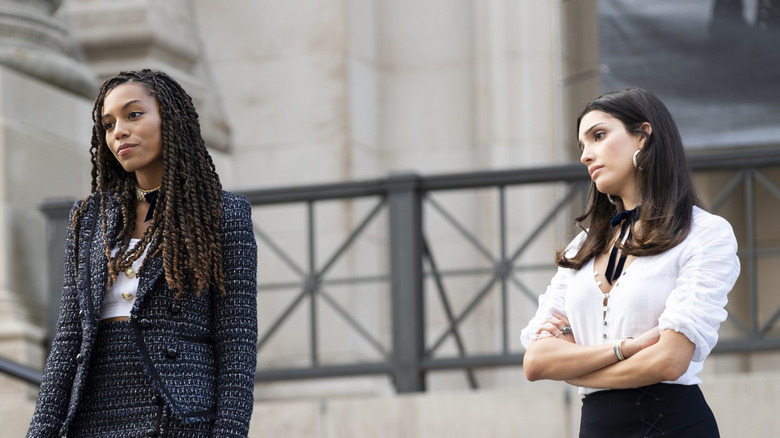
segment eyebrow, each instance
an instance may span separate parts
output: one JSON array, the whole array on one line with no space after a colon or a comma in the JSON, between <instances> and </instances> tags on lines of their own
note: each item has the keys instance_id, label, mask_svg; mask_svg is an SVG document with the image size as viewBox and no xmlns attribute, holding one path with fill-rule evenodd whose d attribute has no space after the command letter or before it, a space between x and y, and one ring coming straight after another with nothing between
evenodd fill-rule
<instances>
[{"instance_id":1,"label":"eyebrow","mask_svg":"<svg viewBox=\"0 0 780 438\"><path fill-rule=\"evenodd\" d=\"M132 100L125 103L121 108L122 112L123 111L132 104L141 102L142 101L135 99L137 100ZM101 121L112 114L109 113L101 115Z\"/></svg>"},{"instance_id":2,"label":"eyebrow","mask_svg":"<svg viewBox=\"0 0 780 438\"><path fill-rule=\"evenodd\" d=\"M588 136L596 127L602 124L603 124L603 122L599 122L593 125L584 132L582 136L583 138ZM582 150L584 146L581 140L578 139L578 146L580 150Z\"/></svg>"},{"instance_id":3,"label":"eyebrow","mask_svg":"<svg viewBox=\"0 0 780 438\"><path fill-rule=\"evenodd\" d=\"M598 126L604 123L602 122L598 122L589 128L583 133L583 137L586 137L591 132Z\"/></svg>"}]
</instances>

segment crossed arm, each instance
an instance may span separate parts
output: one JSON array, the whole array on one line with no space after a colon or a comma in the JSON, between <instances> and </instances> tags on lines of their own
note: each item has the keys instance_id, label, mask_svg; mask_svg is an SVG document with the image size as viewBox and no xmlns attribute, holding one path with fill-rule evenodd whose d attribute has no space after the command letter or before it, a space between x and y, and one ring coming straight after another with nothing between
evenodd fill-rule
<instances>
[{"instance_id":1,"label":"crossed arm","mask_svg":"<svg viewBox=\"0 0 780 438\"><path fill-rule=\"evenodd\" d=\"M638 387L662 382L676 380L686 372L694 353L694 344L684 335L672 330L659 331L657 326L635 339L626 339L622 344L622 352L626 360L619 362L614 353L612 344L593 346L585 346L574 343L577 328L571 335L554 337L543 333L559 333L565 325L569 325L568 319L557 313L554 318L547 320L537 333L541 335L529 345L524 358L524 369L527 378L532 381L544 379L565 381L573 385L596 388L621 389Z\"/></svg>"}]
</instances>

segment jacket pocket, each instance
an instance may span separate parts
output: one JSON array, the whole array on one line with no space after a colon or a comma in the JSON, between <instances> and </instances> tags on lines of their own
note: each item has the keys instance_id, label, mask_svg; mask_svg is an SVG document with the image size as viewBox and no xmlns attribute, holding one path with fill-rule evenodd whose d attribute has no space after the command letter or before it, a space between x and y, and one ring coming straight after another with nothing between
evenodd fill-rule
<instances>
[{"instance_id":1,"label":"jacket pocket","mask_svg":"<svg viewBox=\"0 0 780 438\"><path fill-rule=\"evenodd\" d=\"M181 407L181 416L186 417L200 417L206 414L216 412L216 376L217 370L213 345L207 339L188 336L180 336L175 356L159 368L164 379L168 382L167 386L172 396Z\"/></svg>"}]
</instances>

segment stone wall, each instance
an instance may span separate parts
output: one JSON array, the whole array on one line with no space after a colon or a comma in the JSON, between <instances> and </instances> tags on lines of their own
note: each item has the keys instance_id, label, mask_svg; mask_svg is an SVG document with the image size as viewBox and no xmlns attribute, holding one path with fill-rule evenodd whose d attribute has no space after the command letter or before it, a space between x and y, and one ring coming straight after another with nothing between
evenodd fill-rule
<instances>
[{"instance_id":1,"label":"stone wall","mask_svg":"<svg viewBox=\"0 0 780 438\"><path fill-rule=\"evenodd\" d=\"M284 402L267 402L255 404L250 437L363 438L367 437L378 438L509 438L524 437L547 438L575 438L578 434L581 402L575 388L556 382L538 382L510 388L471 392L453 391L393 397L353 397L306 399ZM715 415L722 437L738 437L747 433L751 436L764 437L775 436L780 424L780 419L776 414L780 406L780 377L775 373L756 373L751 375L739 374L724 374L705 382L701 387Z\"/></svg>"},{"instance_id":2,"label":"stone wall","mask_svg":"<svg viewBox=\"0 0 780 438\"><path fill-rule=\"evenodd\" d=\"M91 101L7 67L0 67L0 356L41 370L44 358L44 343L48 334L44 329L51 306L59 307L58 296L49 296L47 260L47 222L40 210L43 199L80 198L89 190L90 165L88 152L89 146ZM0 375L0 437L22 437L32 414L32 403L38 389L4 375Z\"/></svg>"},{"instance_id":3,"label":"stone wall","mask_svg":"<svg viewBox=\"0 0 780 438\"><path fill-rule=\"evenodd\" d=\"M201 113L205 136L226 189L237 190L382 177L397 171L433 173L524 167L566 162L577 158L573 122L581 106L599 93L598 38L594 0L480 1L456 0L230 0L186 0L156 1L69 0L24 2L5 0L0 6L23 7L38 14L57 14L83 50L84 64L100 79L122 69L148 67L167 70L190 90ZM0 322L0 354L40 367L46 311L52 305L45 277L45 222L38 209L43 199L84 197L89 187L90 98L83 98L86 80L54 84L34 72L4 67L0 69ZM551 382L528 384L518 368L480 371L484 390L468 391L461 372L440 373L429 378L430 393L397 397L387 377L258 384L251 437L455 437L576 436L579 403L575 392L565 385ZM710 359L703 388L727 437L749 430L758 436L770 436L777 427L778 392L777 355L755 354ZM466 194L442 199L478 237L490 242L496 234L495 198L490 195ZM34 388L2 379L0 398L0 436L21 436L31 413ZM318 254L319 261L366 214L364 203L332 203L316 213L325 244ZM285 207L269 213L258 211L254 220L284 248L304 248L302 211ZM305 323L300 320L263 354L260 366L306 364ZM340 269L343 274L367 272L385 264L387 241L370 229L368 243L361 244ZM347 290L346 299L384 340L390 338L389 326L378 299ZM367 353L358 343L340 342L340 329L326 317L322 321L335 336L324 342L325 361L363 358ZM495 341L496 313L491 308L473 314L473 328L464 335L473 342ZM554 230L539 240L533 250L546 262L563 240L572 215L556 219ZM283 266L261 245L261 283L282 279ZM260 292L261 330L285 303L283 298ZM545 208L554 193L513 193L516 201ZM57 56L79 75L78 50L67 46ZM513 210L509 234L523 234L531 219ZM444 244L442 263L469 263L469 257ZM441 316L429 315L431 333L438 333L447 323ZM452 233L432 224L436 239L447 243ZM755 369L766 370L766 374L725 374ZM527 315L512 315L523 323Z\"/></svg>"}]
</instances>

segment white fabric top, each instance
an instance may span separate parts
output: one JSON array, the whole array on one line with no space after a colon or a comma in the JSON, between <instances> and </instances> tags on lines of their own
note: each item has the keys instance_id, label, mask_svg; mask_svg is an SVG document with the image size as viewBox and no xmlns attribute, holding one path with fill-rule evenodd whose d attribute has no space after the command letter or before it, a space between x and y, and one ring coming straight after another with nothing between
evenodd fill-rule
<instances>
[{"instance_id":1,"label":"white fabric top","mask_svg":"<svg viewBox=\"0 0 780 438\"><path fill-rule=\"evenodd\" d=\"M116 280L110 289L107 290L104 296L103 301L100 319L104 319L123 316L129 317L132 309L135 303L139 282L138 273L146 255L147 246L138 260L134 261L131 267L134 273L133 278L129 278L125 272L119 272ZM131 239L130 244L131 249L140 239ZM112 249L111 256L113 257L119 249L118 246Z\"/></svg>"},{"instance_id":2,"label":"white fabric top","mask_svg":"<svg viewBox=\"0 0 780 438\"><path fill-rule=\"evenodd\" d=\"M685 374L671 384L693 385L702 382L698 375L703 367L703 362L717 342L719 325L726 319L727 294L733 286L740 272L740 263L736 254L737 244L730 224L722 218L694 206L692 227L686 239L675 247L657 255L636 258L622 274L610 292L605 326L603 303L604 295L596 283L592 259L579 270L559 268L547 289L539 298L539 307L534 317L521 334L521 343L527 349L539 327L556 311L569 319L578 344L589 345L610 344L622 337L637 337L658 324L660 330L671 329L686 335L695 346L691 364ZM585 238L585 232L581 232L568 246L567 251L570 256L574 255ZM580 394L584 395L599 390L592 388L580 388Z\"/></svg>"}]
</instances>

